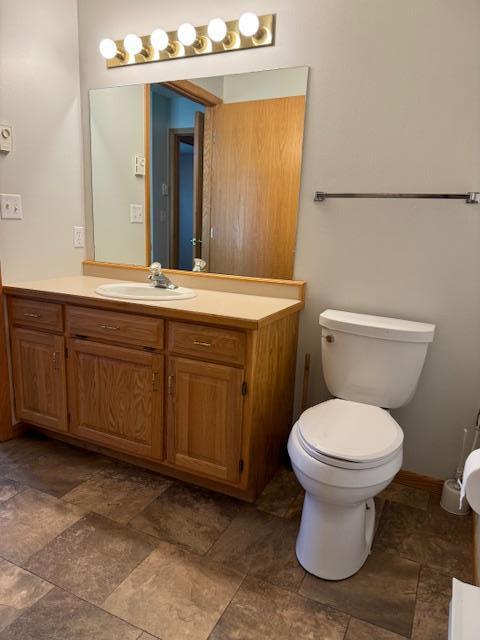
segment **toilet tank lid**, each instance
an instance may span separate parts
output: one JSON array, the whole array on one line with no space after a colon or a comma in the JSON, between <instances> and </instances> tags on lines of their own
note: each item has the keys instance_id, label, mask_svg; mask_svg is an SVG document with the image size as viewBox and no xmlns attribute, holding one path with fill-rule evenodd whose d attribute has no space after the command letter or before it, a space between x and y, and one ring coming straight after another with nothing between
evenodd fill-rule
<instances>
[{"instance_id":1,"label":"toilet tank lid","mask_svg":"<svg viewBox=\"0 0 480 640\"><path fill-rule=\"evenodd\" d=\"M379 316L355 313L330 309L320 314L319 323L322 327L347 333L388 340L397 341L428 343L432 342L436 325L432 324Z\"/></svg>"}]
</instances>

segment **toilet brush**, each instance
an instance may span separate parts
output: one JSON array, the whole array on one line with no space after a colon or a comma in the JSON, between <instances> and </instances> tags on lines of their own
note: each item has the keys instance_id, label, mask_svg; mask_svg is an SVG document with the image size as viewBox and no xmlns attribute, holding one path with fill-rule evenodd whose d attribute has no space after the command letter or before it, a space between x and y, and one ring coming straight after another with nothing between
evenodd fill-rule
<instances>
[{"instance_id":1,"label":"toilet brush","mask_svg":"<svg viewBox=\"0 0 480 640\"><path fill-rule=\"evenodd\" d=\"M444 482L442 492L440 504L445 511L456 515L465 515L469 513L470 509L468 503L465 499L460 507L460 481L462 477L466 457L469 429L463 428L463 438L459 460L455 475L455 478L449 479ZM478 419L477 421L477 432L474 438L474 448L478 434Z\"/></svg>"}]
</instances>

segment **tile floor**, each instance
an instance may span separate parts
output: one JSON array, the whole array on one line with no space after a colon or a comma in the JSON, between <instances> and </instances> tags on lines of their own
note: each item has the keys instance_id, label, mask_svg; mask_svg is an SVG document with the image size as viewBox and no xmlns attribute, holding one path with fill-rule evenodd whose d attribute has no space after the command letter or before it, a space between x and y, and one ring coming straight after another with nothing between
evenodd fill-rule
<instances>
[{"instance_id":1,"label":"tile floor","mask_svg":"<svg viewBox=\"0 0 480 640\"><path fill-rule=\"evenodd\" d=\"M471 581L471 518L448 516L426 492L391 484L377 500L377 532L372 553L360 573L342 582L322 581L306 573L295 560L294 546L303 497L293 473L283 468L254 505L203 490L76 448L35 436L0 444L0 639L25 640L244 640L403 640L444 640L447 636L447 620L452 576Z\"/></svg>"}]
</instances>

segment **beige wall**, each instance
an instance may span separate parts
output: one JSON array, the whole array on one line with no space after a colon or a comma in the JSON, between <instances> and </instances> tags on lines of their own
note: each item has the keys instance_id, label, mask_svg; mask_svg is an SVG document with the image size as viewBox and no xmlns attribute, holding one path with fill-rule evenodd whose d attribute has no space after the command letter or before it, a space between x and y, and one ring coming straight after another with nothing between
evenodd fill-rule
<instances>
[{"instance_id":1,"label":"beige wall","mask_svg":"<svg viewBox=\"0 0 480 640\"><path fill-rule=\"evenodd\" d=\"M95 245L95 259L99 261L146 265L146 253L145 223L130 223L130 204L142 205L145 213L145 176L135 176L134 167L134 158L136 154L145 156L144 125L144 85L134 85L127 87L119 87L113 89L94 90L90 92L90 123L92 154L92 185Z\"/></svg>"},{"instance_id":2,"label":"beige wall","mask_svg":"<svg viewBox=\"0 0 480 640\"><path fill-rule=\"evenodd\" d=\"M77 24L77 0L0 0L0 122L12 124L14 150L8 155L0 154L0 192L22 194L24 221L0 221L0 256L4 281L80 273L84 249L73 249L73 225L83 225L83 198Z\"/></svg>"}]
</instances>

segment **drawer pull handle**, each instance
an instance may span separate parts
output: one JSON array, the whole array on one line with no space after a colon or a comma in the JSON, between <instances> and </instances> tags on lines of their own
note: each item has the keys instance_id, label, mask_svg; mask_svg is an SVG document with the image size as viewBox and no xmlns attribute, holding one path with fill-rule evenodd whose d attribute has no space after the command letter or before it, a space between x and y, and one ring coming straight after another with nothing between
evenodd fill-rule
<instances>
[{"instance_id":1,"label":"drawer pull handle","mask_svg":"<svg viewBox=\"0 0 480 640\"><path fill-rule=\"evenodd\" d=\"M36 319L40 318L40 314L34 313L25 312L23 315L26 317L36 318Z\"/></svg>"},{"instance_id":2,"label":"drawer pull handle","mask_svg":"<svg viewBox=\"0 0 480 640\"><path fill-rule=\"evenodd\" d=\"M113 325L103 324L102 324L99 326L103 329L108 330L118 330L118 327Z\"/></svg>"},{"instance_id":3,"label":"drawer pull handle","mask_svg":"<svg viewBox=\"0 0 480 640\"><path fill-rule=\"evenodd\" d=\"M212 345L212 344L207 342L196 340L195 340L193 344L198 346L211 347Z\"/></svg>"}]
</instances>

